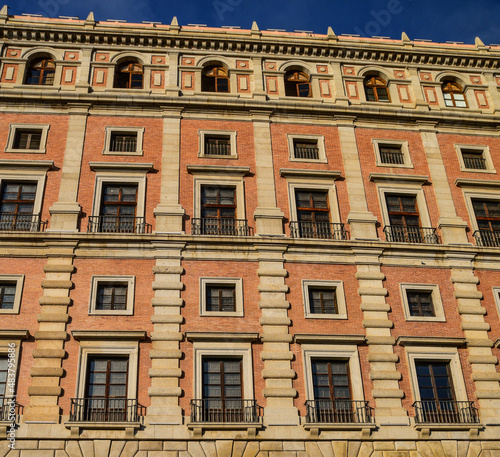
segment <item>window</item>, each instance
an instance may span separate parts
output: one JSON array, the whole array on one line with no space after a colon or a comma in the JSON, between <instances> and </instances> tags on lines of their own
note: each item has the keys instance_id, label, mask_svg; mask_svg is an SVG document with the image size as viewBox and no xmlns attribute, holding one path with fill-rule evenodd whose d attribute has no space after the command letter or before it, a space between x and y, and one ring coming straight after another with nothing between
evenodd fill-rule
<instances>
[{"instance_id":1,"label":"window","mask_svg":"<svg viewBox=\"0 0 500 457\"><path fill-rule=\"evenodd\" d=\"M305 310L305 314L306 318L323 318L346 319L347 317L344 290L342 281L306 280L302 280L303 295Z\"/></svg>"},{"instance_id":2,"label":"window","mask_svg":"<svg viewBox=\"0 0 500 457\"><path fill-rule=\"evenodd\" d=\"M494 173L495 172L488 146L481 146L461 144L457 144L455 145L457 152L461 170L469 172Z\"/></svg>"},{"instance_id":3,"label":"window","mask_svg":"<svg viewBox=\"0 0 500 457\"><path fill-rule=\"evenodd\" d=\"M224 158L230 158L232 159L237 158L236 145L236 132L232 131L204 130L199 130L199 136L200 140L199 147L199 157Z\"/></svg>"},{"instance_id":4,"label":"window","mask_svg":"<svg viewBox=\"0 0 500 457\"><path fill-rule=\"evenodd\" d=\"M201 195L202 200L200 234L211 235L228 235L237 236L239 228L236 216L236 187L202 186Z\"/></svg>"},{"instance_id":5,"label":"window","mask_svg":"<svg viewBox=\"0 0 500 457\"><path fill-rule=\"evenodd\" d=\"M462 149L462 155L465 168L479 170L486 170L486 161L483 157L482 151L473 150L467 149Z\"/></svg>"},{"instance_id":6,"label":"window","mask_svg":"<svg viewBox=\"0 0 500 457\"><path fill-rule=\"evenodd\" d=\"M144 128L130 127L105 127L105 144L103 154L110 155L143 155L143 140Z\"/></svg>"},{"instance_id":7,"label":"window","mask_svg":"<svg viewBox=\"0 0 500 457\"><path fill-rule=\"evenodd\" d=\"M143 70L142 65L136 62L131 61L127 61L117 65L115 75L115 79L114 88L143 89Z\"/></svg>"},{"instance_id":8,"label":"window","mask_svg":"<svg viewBox=\"0 0 500 457\"><path fill-rule=\"evenodd\" d=\"M290 161L309 162L314 162L327 163L324 142L324 137L320 135L312 135L288 134L289 156Z\"/></svg>"},{"instance_id":9,"label":"window","mask_svg":"<svg viewBox=\"0 0 500 457\"><path fill-rule=\"evenodd\" d=\"M445 103L445 106L450 107L462 107L466 108L468 106L465 97L462 87L458 84L454 82L450 81L444 81L442 85L442 90Z\"/></svg>"},{"instance_id":10,"label":"window","mask_svg":"<svg viewBox=\"0 0 500 457\"><path fill-rule=\"evenodd\" d=\"M319 160L319 149L317 146L317 142L313 140L294 140L294 157L300 159Z\"/></svg>"},{"instance_id":11,"label":"window","mask_svg":"<svg viewBox=\"0 0 500 457\"><path fill-rule=\"evenodd\" d=\"M100 218L101 218L100 232L110 232L131 233L135 233L135 218L137 202L137 185L127 185L105 184L103 188L101 210Z\"/></svg>"},{"instance_id":12,"label":"window","mask_svg":"<svg viewBox=\"0 0 500 457\"><path fill-rule=\"evenodd\" d=\"M328 191L323 191L296 190L295 199L296 197L297 214L298 220L294 227L297 237L306 238L332 238L332 228L330 222L330 212L328 202Z\"/></svg>"},{"instance_id":13,"label":"window","mask_svg":"<svg viewBox=\"0 0 500 457\"><path fill-rule=\"evenodd\" d=\"M302 97L311 97L312 93L309 78L306 73L296 70L290 70L285 75L285 96Z\"/></svg>"},{"instance_id":14,"label":"window","mask_svg":"<svg viewBox=\"0 0 500 457\"><path fill-rule=\"evenodd\" d=\"M202 79L202 91L207 92L229 93L229 84L228 71L224 67L215 65L211 65L203 68Z\"/></svg>"},{"instance_id":15,"label":"window","mask_svg":"<svg viewBox=\"0 0 500 457\"><path fill-rule=\"evenodd\" d=\"M243 317L243 301L242 278L200 278L200 314L210 316L234 316Z\"/></svg>"},{"instance_id":16,"label":"window","mask_svg":"<svg viewBox=\"0 0 500 457\"><path fill-rule=\"evenodd\" d=\"M3 181L1 186L0 207L0 231L38 231L40 227L39 215L33 213L37 188L37 183L13 181Z\"/></svg>"},{"instance_id":17,"label":"window","mask_svg":"<svg viewBox=\"0 0 500 457\"><path fill-rule=\"evenodd\" d=\"M386 237L388 234L388 241L395 242L403 242L424 243L424 235L420 226L419 214L417 206L416 196L412 195L402 195L386 194L385 198L389 217L390 230L386 230Z\"/></svg>"},{"instance_id":18,"label":"window","mask_svg":"<svg viewBox=\"0 0 500 457\"><path fill-rule=\"evenodd\" d=\"M1 356L0 357L0 398L4 397L6 393L7 378L8 370L8 357L3 355ZM0 418L2 417L1 415Z\"/></svg>"},{"instance_id":19,"label":"window","mask_svg":"<svg viewBox=\"0 0 500 457\"><path fill-rule=\"evenodd\" d=\"M0 314L18 314L20 306L24 281L24 275L0 275Z\"/></svg>"},{"instance_id":20,"label":"window","mask_svg":"<svg viewBox=\"0 0 500 457\"><path fill-rule=\"evenodd\" d=\"M367 101L386 102L390 102L390 99L387 86L385 81L381 78L376 76L367 76L364 81L365 95Z\"/></svg>"},{"instance_id":21,"label":"window","mask_svg":"<svg viewBox=\"0 0 500 457\"><path fill-rule=\"evenodd\" d=\"M48 124L11 124L5 152L14 153L46 153L46 143L49 126Z\"/></svg>"},{"instance_id":22,"label":"window","mask_svg":"<svg viewBox=\"0 0 500 457\"><path fill-rule=\"evenodd\" d=\"M409 151L408 142L406 141L379 139L371 139L374 146L376 161L376 166L383 167L413 168Z\"/></svg>"},{"instance_id":23,"label":"window","mask_svg":"<svg viewBox=\"0 0 500 457\"><path fill-rule=\"evenodd\" d=\"M472 199L472 205L476 219L478 230L473 234L475 235L477 244L483 246L496 247L500 246L500 200L484 199Z\"/></svg>"},{"instance_id":24,"label":"window","mask_svg":"<svg viewBox=\"0 0 500 457\"><path fill-rule=\"evenodd\" d=\"M133 276L93 276L92 281L89 314L112 315L133 315L135 279Z\"/></svg>"},{"instance_id":25,"label":"window","mask_svg":"<svg viewBox=\"0 0 500 457\"><path fill-rule=\"evenodd\" d=\"M404 155L401 146L395 145L388 145L381 144L379 147L380 161L384 164L389 164L400 165L404 164Z\"/></svg>"},{"instance_id":26,"label":"window","mask_svg":"<svg viewBox=\"0 0 500 457\"><path fill-rule=\"evenodd\" d=\"M446 322L444 310L438 285L426 284L415 284L405 283L400 285L402 299L406 320L411 321L425 321Z\"/></svg>"},{"instance_id":27,"label":"window","mask_svg":"<svg viewBox=\"0 0 500 457\"><path fill-rule=\"evenodd\" d=\"M41 58L35 59L28 63L27 71L26 73L25 84L30 85L54 85L55 65L54 61L50 58Z\"/></svg>"},{"instance_id":28,"label":"window","mask_svg":"<svg viewBox=\"0 0 500 457\"><path fill-rule=\"evenodd\" d=\"M14 306L16 287L16 282L7 282L3 283L0 283L0 309L5 310L13 310Z\"/></svg>"}]
</instances>

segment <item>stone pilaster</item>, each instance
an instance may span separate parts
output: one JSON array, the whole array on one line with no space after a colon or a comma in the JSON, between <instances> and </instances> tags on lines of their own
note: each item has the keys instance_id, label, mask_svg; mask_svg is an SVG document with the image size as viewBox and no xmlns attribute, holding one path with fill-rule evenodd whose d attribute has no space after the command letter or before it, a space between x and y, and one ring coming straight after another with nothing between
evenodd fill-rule
<instances>
[{"instance_id":1,"label":"stone pilaster","mask_svg":"<svg viewBox=\"0 0 500 457\"><path fill-rule=\"evenodd\" d=\"M156 221L156 233L184 233L183 228L183 220L185 211L179 203L180 169L180 145L181 111L177 108L171 108L163 108L163 129L162 150L161 173L161 186L160 203L154 210Z\"/></svg>"},{"instance_id":2,"label":"stone pilaster","mask_svg":"<svg viewBox=\"0 0 500 457\"><path fill-rule=\"evenodd\" d=\"M428 165L437 203L439 216L438 227L441 231L444 244L468 244L466 232L467 225L465 221L457 216L453 199L435 129L433 124L429 125L421 125L420 129L422 141L426 155Z\"/></svg>"},{"instance_id":3,"label":"stone pilaster","mask_svg":"<svg viewBox=\"0 0 500 457\"><path fill-rule=\"evenodd\" d=\"M86 129L86 123L89 112L89 104L70 104L68 129L61 178L58 200L49 210L51 215L50 227L47 231L78 232L78 221L81 209L77 199L80 177L83 152Z\"/></svg>"},{"instance_id":4,"label":"stone pilaster","mask_svg":"<svg viewBox=\"0 0 500 457\"><path fill-rule=\"evenodd\" d=\"M349 99L346 95L343 82L342 67L342 63L333 61L330 63L333 73L334 97L335 97L334 102L337 104L348 106L350 104Z\"/></svg>"},{"instance_id":5,"label":"stone pilaster","mask_svg":"<svg viewBox=\"0 0 500 457\"><path fill-rule=\"evenodd\" d=\"M175 96L179 96L179 83L178 85L179 71L178 67L179 61L179 51L169 51L168 54L169 58L168 65L169 63L166 90L167 95Z\"/></svg>"},{"instance_id":6,"label":"stone pilaster","mask_svg":"<svg viewBox=\"0 0 500 457\"><path fill-rule=\"evenodd\" d=\"M472 368L472 378L475 384L475 395L479 402L480 420L485 425L493 424L500 425L500 374L496 370L495 366L498 361L491 351L494 342L489 337L488 333L490 326L484 319L487 310L481 306L482 293L477 290L478 279L474 274L472 262L475 256L460 252L448 252L446 256L451 268L451 280L454 286L454 295L458 302L458 311L461 317L461 326L465 336L469 354L469 362Z\"/></svg>"},{"instance_id":7,"label":"stone pilaster","mask_svg":"<svg viewBox=\"0 0 500 457\"><path fill-rule=\"evenodd\" d=\"M291 361L293 357L290 346L293 337L289 333L289 327L291 323L288 313L289 303L285 300L288 287L285 283L286 271L284 267L284 247L269 245L265 246L259 245L259 266L258 273L260 280L258 288L260 295L261 318L263 350L261 356L264 363L263 376L265 380L264 396L266 400L266 405L264 409L264 417L265 425L297 425L299 421L298 412L294 405L294 399L298 393L293 387L292 380L295 376L295 371L291 369Z\"/></svg>"},{"instance_id":8,"label":"stone pilaster","mask_svg":"<svg viewBox=\"0 0 500 457\"><path fill-rule=\"evenodd\" d=\"M83 47L81 51L81 62L76 83L76 91L83 93L88 93L90 89L90 74L93 48L89 47Z\"/></svg>"},{"instance_id":9,"label":"stone pilaster","mask_svg":"<svg viewBox=\"0 0 500 457\"><path fill-rule=\"evenodd\" d=\"M253 98L259 100L266 100L267 96L264 88L263 69L263 61L261 57L252 57L253 71L253 83L254 87L253 94Z\"/></svg>"},{"instance_id":10,"label":"stone pilaster","mask_svg":"<svg viewBox=\"0 0 500 457\"><path fill-rule=\"evenodd\" d=\"M391 334L392 322L388 317L390 307L386 302L387 289L384 288L383 283L385 276L381 271L379 257L383 251L354 249L353 252L355 256L357 267L356 277L359 282L358 294L361 298L361 309L363 313L363 326L366 330L366 337L369 350L368 357L370 364L370 378L374 384L372 394L375 401L375 416L378 424L385 425L409 425L409 418L405 409L403 409L401 400L405 392L398 386L402 375L397 370L398 355L394 353L395 338Z\"/></svg>"},{"instance_id":11,"label":"stone pilaster","mask_svg":"<svg viewBox=\"0 0 500 457\"><path fill-rule=\"evenodd\" d=\"M355 118L346 116L344 117L336 117L336 122L338 126L338 131L344 166L344 170L350 208L347 222L350 227L351 239L378 239L376 228L376 218L368 209L367 202L356 139L354 122Z\"/></svg>"},{"instance_id":12,"label":"stone pilaster","mask_svg":"<svg viewBox=\"0 0 500 457\"><path fill-rule=\"evenodd\" d=\"M498 91L498 86L495 77L493 73L486 73L486 72L482 74L485 79L488 86L487 94L491 100L492 104L492 108L497 116L500 111L500 95Z\"/></svg>"},{"instance_id":13,"label":"stone pilaster","mask_svg":"<svg viewBox=\"0 0 500 457\"><path fill-rule=\"evenodd\" d=\"M254 213L258 235L283 235L283 219L284 215L281 210L277 207L271 136L270 125L270 112L253 112L254 137L258 206Z\"/></svg>"},{"instance_id":14,"label":"stone pilaster","mask_svg":"<svg viewBox=\"0 0 500 457\"><path fill-rule=\"evenodd\" d=\"M68 313L68 307L71 303L70 290L73 285L71 277L74 270L73 259L76 242L66 241L48 242L48 261L44 268L46 275L42 281L43 295L40 299L41 312L37 317L39 327L35 334L36 347L33 352L34 364L30 371L32 383L28 390L30 402L25 412L25 422L49 422L58 423L60 419L60 409L58 405L58 399L63 394L60 385L60 379L63 375L62 361L66 354L64 344L68 337L66 326L69 318Z\"/></svg>"},{"instance_id":15,"label":"stone pilaster","mask_svg":"<svg viewBox=\"0 0 500 457\"><path fill-rule=\"evenodd\" d=\"M181 291L184 287L180 277L184 271L181 265L181 252L184 246L183 244L163 244L159 242L154 242L156 263L154 267L155 280L152 286L155 293L152 303L154 310L152 317L154 329L151 335L152 347L150 354L152 364L149 374L151 378L151 386L148 391L151 401L147 414L148 422L153 425L182 424L182 412L178 402L182 392L179 384L179 379L182 375L179 362L182 355L180 348L180 342L183 338L179 328L183 321L181 310L183 303L181 296Z\"/></svg>"}]
</instances>

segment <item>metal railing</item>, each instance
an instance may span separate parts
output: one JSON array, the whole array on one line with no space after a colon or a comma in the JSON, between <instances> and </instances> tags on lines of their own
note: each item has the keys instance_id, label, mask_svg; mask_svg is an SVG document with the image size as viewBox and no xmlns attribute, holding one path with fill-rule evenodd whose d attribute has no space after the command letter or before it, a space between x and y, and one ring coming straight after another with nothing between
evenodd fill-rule
<instances>
[{"instance_id":1,"label":"metal railing","mask_svg":"<svg viewBox=\"0 0 500 457\"><path fill-rule=\"evenodd\" d=\"M305 402L306 408L306 421L309 423L355 423L364 424L373 422L373 408L369 406L368 401L334 400L309 400Z\"/></svg>"},{"instance_id":2,"label":"metal railing","mask_svg":"<svg viewBox=\"0 0 500 457\"><path fill-rule=\"evenodd\" d=\"M69 420L79 422L140 422L140 417L144 417L145 407L139 404L136 399L123 399L115 398L111 399L99 398L72 398L71 401L70 415Z\"/></svg>"},{"instance_id":3,"label":"metal railing","mask_svg":"<svg viewBox=\"0 0 500 457\"><path fill-rule=\"evenodd\" d=\"M386 164L404 164L404 155L402 152L394 151L380 151L380 155L381 163Z\"/></svg>"},{"instance_id":4,"label":"metal railing","mask_svg":"<svg viewBox=\"0 0 500 457\"><path fill-rule=\"evenodd\" d=\"M469 401L435 400L415 401L413 405L415 409L415 423L436 423L459 424L470 424L479 422L478 411L473 402Z\"/></svg>"},{"instance_id":5,"label":"metal railing","mask_svg":"<svg viewBox=\"0 0 500 457\"><path fill-rule=\"evenodd\" d=\"M318 160L319 158L319 148L314 146L307 147L295 146L294 151L294 155L296 159L301 159Z\"/></svg>"},{"instance_id":6,"label":"metal railing","mask_svg":"<svg viewBox=\"0 0 500 457\"><path fill-rule=\"evenodd\" d=\"M342 240L346 240L349 238L349 234L346 230L344 224L340 223L321 222L301 221L290 221L290 230L292 238L310 238L323 239Z\"/></svg>"},{"instance_id":7,"label":"metal railing","mask_svg":"<svg viewBox=\"0 0 500 457\"><path fill-rule=\"evenodd\" d=\"M247 219L219 218L192 218L191 221L192 226L191 230L191 234L196 235L212 235L235 236L253 236L253 229L247 225Z\"/></svg>"},{"instance_id":8,"label":"metal railing","mask_svg":"<svg viewBox=\"0 0 500 457\"><path fill-rule=\"evenodd\" d=\"M473 235L475 239L478 246L495 247L500 247L500 231L490 230L486 230L482 229L474 232Z\"/></svg>"},{"instance_id":9,"label":"metal railing","mask_svg":"<svg viewBox=\"0 0 500 457\"><path fill-rule=\"evenodd\" d=\"M14 421L18 422L19 416L23 413L24 407L16 402L16 398L10 398L0 397L0 421L8 421L12 422L14 417Z\"/></svg>"},{"instance_id":10,"label":"metal railing","mask_svg":"<svg viewBox=\"0 0 500 457\"><path fill-rule=\"evenodd\" d=\"M474 169L485 170L486 168L486 161L484 158L480 157L468 157L464 156L463 159L465 167L469 169Z\"/></svg>"},{"instance_id":11,"label":"metal railing","mask_svg":"<svg viewBox=\"0 0 500 457\"><path fill-rule=\"evenodd\" d=\"M436 228L415 226L397 225L385 226L383 230L387 241L392 242L436 244L440 244L440 239L436 232Z\"/></svg>"},{"instance_id":12,"label":"metal railing","mask_svg":"<svg viewBox=\"0 0 500 457\"><path fill-rule=\"evenodd\" d=\"M136 152L137 148L137 138L133 137L128 137L130 138L124 137L126 138L115 138L111 140L111 146L110 151L115 152Z\"/></svg>"},{"instance_id":13,"label":"metal railing","mask_svg":"<svg viewBox=\"0 0 500 457\"><path fill-rule=\"evenodd\" d=\"M211 143L206 143L205 146L205 154L208 155L218 155L227 156L231 154L230 151L230 145L228 142L227 144L221 143L217 144Z\"/></svg>"},{"instance_id":14,"label":"metal railing","mask_svg":"<svg viewBox=\"0 0 500 457\"><path fill-rule=\"evenodd\" d=\"M16 231L39 232L45 231L47 222L40 220L40 214L24 213L16 213L0 212L0 231Z\"/></svg>"},{"instance_id":15,"label":"metal railing","mask_svg":"<svg viewBox=\"0 0 500 457\"><path fill-rule=\"evenodd\" d=\"M236 399L232 400L212 399L192 399L190 404L191 406L191 422L206 423L257 423L261 414L261 408L257 405L256 400L240 400Z\"/></svg>"},{"instance_id":16,"label":"metal railing","mask_svg":"<svg viewBox=\"0 0 500 457\"><path fill-rule=\"evenodd\" d=\"M87 232L92 233L131 233L140 234L151 233L151 225L145 223L145 217L121 216L90 216L88 221Z\"/></svg>"}]
</instances>

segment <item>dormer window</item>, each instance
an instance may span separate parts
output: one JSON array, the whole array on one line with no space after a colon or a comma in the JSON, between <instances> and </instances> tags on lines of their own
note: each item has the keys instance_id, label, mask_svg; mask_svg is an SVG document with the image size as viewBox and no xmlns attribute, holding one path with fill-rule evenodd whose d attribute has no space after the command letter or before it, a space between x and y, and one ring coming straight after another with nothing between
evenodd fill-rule
<instances>
[{"instance_id":1,"label":"dormer window","mask_svg":"<svg viewBox=\"0 0 500 457\"><path fill-rule=\"evenodd\" d=\"M28 67L25 80L25 84L30 85L50 85L50 86L54 84L55 68L55 64L53 59L44 57L32 60L28 65Z\"/></svg>"},{"instance_id":2,"label":"dormer window","mask_svg":"<svg viewBox=\"0 0 500 457\"><path fill-rule=\"evenodd\" d=\"M467 102L465 98L464 92L461 86L455 82L449 81L445 81L442 86L442 90L445 103L445 106L450 107L460 107L467 108Z\"/></svg>"},{"instance_id":3,"label":"dormer window","mask_svg":"<svg viewBox=\"0 0 500 457\"><path fill-rule=\"evenodd\" d=\"M364 84L366 99L367 101L386 102L390 102L390 99L386 83L383 79L377 76L369 76L364 80Z\"/></svg>"},{"instance_id":4,"label":"dormer window","mask_svg":"<svg viewBox=\"0 0 500 457\"><path fill-rule=\"evenodd\" d=\"M114 88L143 89L143 70L142 65L136 62L126 61L118 65L116 70L115 77L115 81Z\"/></svg>"},{"instance_id":5,"label":"dormer window","mask_svg":"<svg viewBox=\"0 0 500 457\"><path fill-rule=\"evenodd\" d=\"M210 92L229 93L229 81L228 72L225 68L221 66L212 65L204 68L202 79L202 91L206 92Z\"/></svg>"},{"instance_id":6,"label":"dormer window","mask_svg":"<svg viewBox=\"0 0 500 457\"><path fill-rule=\"evenodd\" d=\"M285 96L302 97L312 97L310 82L309 78L306 73L297 70L292 70L285 74Z\"/></svg>"}]
</instances>

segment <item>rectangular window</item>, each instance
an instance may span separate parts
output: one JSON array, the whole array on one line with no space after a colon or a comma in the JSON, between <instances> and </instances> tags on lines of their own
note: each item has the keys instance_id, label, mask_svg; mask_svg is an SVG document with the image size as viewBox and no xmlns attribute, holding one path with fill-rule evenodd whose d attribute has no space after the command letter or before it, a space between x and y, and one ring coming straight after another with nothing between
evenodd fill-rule
<instances>
[{"instance_id":1,"label":"rectangular window","mask_svg":"<svg viewBox=\"0 0 500 457\"><path fill-rule=\"evenodd\" d=\"M380 162L383 164L391 164L400 165L404 164L404 156L401 145L388 145L380 144L379 146Z\"/></svg>"},{"instance_id":2,"label":"rectangular window","mask_svg":"<svg viewBox=\"0 0 500 457\"><path fill-rule=\"evenodd\" d=\"M32 183L13 181L4 181L2 184L0 202L0 231L18 230L19 231L30 231L37 230L39 225L38 215L34 215L33 212L37 187L37 183Z\"/></svg>"},{"instance_id":3,"label":"rectangular window","mask_svg":"<svg viewBox=\"0 0 500 457\"><path fill-rule=\"evenodd\" d=\"M14 139L13 145L13 149L30 150L39 150L41 145L42 135L42 129L16 129Z\"/></svg>"},{"instance_id":4,"label":"rectangular window","mask_svg":"<svg viewBox=\"0 0 500 457\"><path fill-rule=\"evenodd\" d=\"M299 236L305 238L332 238L332 233L330 221L330 212L328 204L328 191L323 191L296 190L296 199L298 223L298 228Z\"/></svg>"},{"instance_id":5,"label":"rectangular window","mask_svg":"<svg viewBox=\"0 0 500 457\"><path fill-rule=\"evenodd\" d=\"M230 135L204 135L205 142L204 147L204 155L231 156L231 139Z\"/></svg>"},{"instance_id":6,"label":"rectangular window","mask_svg":"<svg viewBox=\"0 0 500 457\"><path fill-rule=\"evenodd\" d=\"M483 246L497 247L500 246L500 201L487 199L484 200L472 199L472 204L476 219L478 230L474 234L478 245Z\"/></svg>"},{"instance_id":7,"label":"rectangular window","mask_svg":"<svg viewBox=\"0 0 500 457\"><path fill-rule=\"evenodd\" d=\"M90 301L89 314L114 315L132 315L134 310L135 276L110 276L92 276L91 295Z\"/></svg>"},{"instance_id":8,"label":"rectangular window","mask_svg":"<svg viewBox=\"0 0 500 457\"><path fill-rule=\"evenodd\" d=\"M309 287L309 296L310 314L337 314L338 312L336 297L336 290L332 289Z\"/></svg>"},{"instance_id":9,"label":"rectangular window","mask_svg":"<svg viewBox=\"0 0 500 457\"><path fill-rule=\"evenodd\" d=\"M96 310L127 310L127 301L128 289L127 285L120 285L104 284L102 283L98 285L97 295Z\"/></svg>"},{"instance_id":10,"label":"rectangular window","mask_svg":"<svg viewBox=\"0 0 500 457\"><path fill-rule=\"evenodd\" d=\"M206 309L209 312L236 312L235 285L228 285L224 286L216 285L211 285L207 285L206 298L207 298Z\"/></svg>"},{"instance_id":11,"label":"rectangular window","mask_svg":"<svg viewBox=\"0 0 500 457\"><path fill-rule=\"evenodd\" d=\"M8 358L5 356L0 356L0 398L5 396L8 370ZM0 403L0 409L2 405Z\"/></svg>"},{"instance_id":12,"label":"rectangular window","mask_svg":"<svg viewBox=\"0 0 500 457\"><path fill-rule=\"evenodd\" d=\"M100 219L100 232L136 233L136 217L137 195L138 185L127 185L105 184L102 191L102 198Z\"/></svg>"},{"instance_id":13,"label":"rectangular window","mask_svg":"<svg viewBox=\"0 0 500 457\"><path fill-rule=\"evenodd\" d=\"M4 283L0 283L0 309L5 310L12 310L14 309L16 294L16 290L17 282L6 282Z\"/></svg>"},{"instance_id":14,"label":"rectangular window","mask_svg":"<svg viewBox=\"0 0 500 457\"><path fill-rule=\"evenodd\" d=\"M242 360L238 358L229 358L225 359L211 358L203 358L203 410L204 422L244 422L244 414L242 390Z\"/></svg>"},{"instance_id":15,"label":"rectangular window","mask_svg":"<svg viewBox=\"0 0 500 457\"><path fill-rule=\"evenodd\" d=\"M388 241L395 242L401 242L424 243L424 237L420 225L419 213L417 206L416 196L412 195L402 195L386 194L385 196L389 219L390 229L386 234L389 233Z\"/></svg>"},{"instance_id":16,"label":"rectangular window","mask_svg":"<svg viewBox=\"0 0 500 457\"><path fill-rule=\"evenodd\" d=\"M435 317L435 312L432 297L432 291L416 291L408 290L407 293L408 304L411 317L414 316Z\"/></svg>"},{"instance_id":17,"label":"rectangular window","mask_svg":"<svg viewBox=\"0 0 500 457\"><path fill-rule=\"evenodd\" d=\"M110 152L137 152L137 132L112 132L111 135Z\"/></svg>"},{"instance_id":18,"label":"rectangular window","mask_svg":"<svg viewBox=\"0 0 500 457\"><path fill-rule=\"evenodd\" d=\"M465 168L469 169L478 170L486 170L487 168L486 160L483 155L483 152L479 150L461 149L462 156Z\"/></svg>"},{"instance_id":19,"label":"rectangular window","mask_svg":"<svg viewBox=\"0 0 500 457\"><path fill-rule=\"evenodd\" d=\"M210 235L236 235L238 230L236 222L236 189L231 187L202 186L202 199L201 218L202 216L201 234Z\"/></svg>"},{"instance_id":20,"label":"rectangular window","mask_svg":"<svg viewBox=\"0 0 500 457\"><path fill-rule=\"evenodd\" d=\"M294 158L298 159L317 160L319 159L319 149L317 140L297 139L293 139Z\"/></svg>"},{"instance_id":21,"label":"rectangular window","mask_svg":"<svg viewBox=\"0 0 500 457\"><path fill-rule=\"evenodd\" d=\"M91 357L88 362L86 394L85 403L85 420L96 422L122 422L127 420L127 394L128 362L128 358L109 358Z\"/></svg>"}]
</instances>

